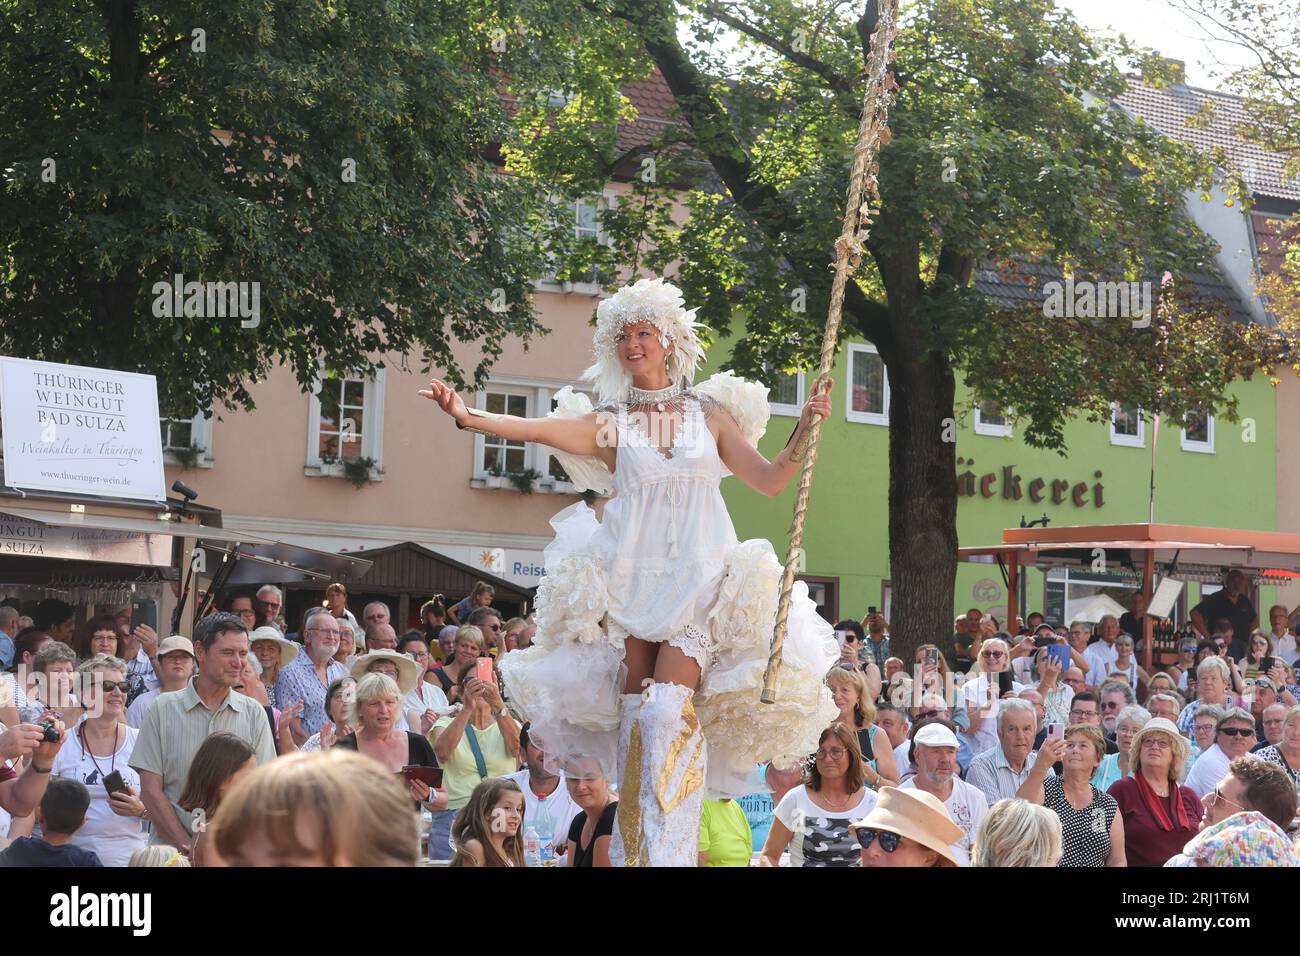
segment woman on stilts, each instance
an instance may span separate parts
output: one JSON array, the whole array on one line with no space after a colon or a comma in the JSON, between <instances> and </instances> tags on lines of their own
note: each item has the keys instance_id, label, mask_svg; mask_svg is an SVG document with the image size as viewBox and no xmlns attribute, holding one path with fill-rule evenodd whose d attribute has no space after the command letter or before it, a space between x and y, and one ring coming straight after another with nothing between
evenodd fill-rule
<instances>
[{"instance_id":1,"label":"woman on stilts","mask_svg":"<svg viewBox=\"0 0 1300 956\"><path fill-rule=\"evenodd\" d=\"M611 854L613 865L694 866L704 791L721 796L743 796L750 771L762 761L788 767L816 749L818 735L837 715L822 679L838 657L832 629L818 616L804 584L797 584L788 620L778 703L761 705L759 696L776 614L782 569L767 541L738 541L718 487L729 473L764 495L777 495L798 472L799 437L832 409L826 393L809 399L786 448L770 462L755 449L769 418L766 389L725 372L692 386L704 349L678 289L661 279L641 279L598 305L593 365L587 372L600 405L566 387L557 394L557 409L539 420L469 410L452 388L437 380L419 394L434 401L465 430L551 446L575 485L609 495L601 522L584 502L565 508L551 522L557 536L546 550L546 571L537 596L537 633L533 647L509 654L500 664L509 705L531 723L531 735L557 764L577 756L598 758L620 790Z\"/></svg>"}]
</instances>

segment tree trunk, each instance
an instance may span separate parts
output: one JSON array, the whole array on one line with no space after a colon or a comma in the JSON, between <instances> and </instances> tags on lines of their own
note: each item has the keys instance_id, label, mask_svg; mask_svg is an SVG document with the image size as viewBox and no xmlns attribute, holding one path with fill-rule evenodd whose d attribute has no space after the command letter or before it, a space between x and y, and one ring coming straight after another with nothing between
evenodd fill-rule
<instances>
[{"instance_id":1,"label":"tree trunk","mask_svg":"<svg viewBox=\"0 0 1300 956\"><path fill-rule=\"evenodd\" d=\"M922 353L887 364L890 390L889 503L889 547L892 588L890 624L891 655L903 659L910 674L915 647L929 642L947 650L953 634L957 536L956 526L955 425L952 421L955 396L955 376L947 361L934 353Z\"/></svg>"}]
</instances>

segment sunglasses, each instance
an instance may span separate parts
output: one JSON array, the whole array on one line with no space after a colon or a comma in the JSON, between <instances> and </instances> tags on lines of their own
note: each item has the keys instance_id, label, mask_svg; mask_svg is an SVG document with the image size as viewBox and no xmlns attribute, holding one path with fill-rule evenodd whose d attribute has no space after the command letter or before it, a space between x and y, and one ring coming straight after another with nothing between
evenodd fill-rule
<instances>
[{"instance_id":1,"label":"sunglasses","mask_svg":"<svg viewBox=\"0 0 1300 956\"><path fill-rule=\"evenodd\" d=\"M991 659L999 659L1005 656L1005 652L998 650L981 653L981 657Z\"/></svg>"},{"instance_id":2,"label":"sunglasses","mask_svg":"<svg viewBox=\"0 0 1300 956\"><path fill-rule=\"evenodd\" d=\"M844 641L846 643L854 643L858 641L857 635L853 632L848 632L845 634Z\"/></svg>"},{"instance_id":3,"label":"sunglasses","mask_svg":"<svg viewBox=\"0 0 1300 956\"><path fill-rule=\"evenodd\" d=\"M1225 728L1220 729L1218 732L1229 736L1241 737L1254 736L1255 732L1254 729L1240 728Z\"/></svg>"},{"instance_id":4,"label":"sunglasses","mask_svg":"<svg viewBox=\"0 0 1300 956\"><path fill-rule=\"evenodd\" d=\"M1228 803L1244 811L1246 808L1242 805L1225 797L1221 792L1217 786L1203 798L1209 807L1213 807L1220 800Z\"/></svg>"},{"instance_id":5,"label":"sunglasses","mask_svg":"<svg viewBox=\"0 0 1300 956\"><path fill-rule=\"evenodd\" d=\"M129 693L130 685L128 681L116 682L105 681L101 686L103 693L108 694L117 691L124 693Z\"/></svg>"},{"instance_id":6,"label":"sunglasses","mask_svg":"<svg viewBox=\"0 0 1300 956\"><path fill-rule=\"evenodd\" d=\"M878 837L881 849L887 853L894 853L900 844L902 838L897 834L892 832L867 828L860 828L855 831L858 841L862 849L868 849Z\"/></svg>"}]
</instances>

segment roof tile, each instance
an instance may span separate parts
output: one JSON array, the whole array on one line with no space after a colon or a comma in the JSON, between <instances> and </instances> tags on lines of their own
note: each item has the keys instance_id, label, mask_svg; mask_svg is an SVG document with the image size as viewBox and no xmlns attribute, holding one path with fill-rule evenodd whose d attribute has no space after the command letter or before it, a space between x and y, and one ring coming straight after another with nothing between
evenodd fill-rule
<instances>
[{"instance_id":1,"label":"roof tile","mask_svg":"<svg viewBox=\"0 0 1300 956\"><path fill-rule=\"evenodd\" d=\"M1241 130L1252 119L1243 99L1225 93L1180 85L1162 89L1152 88L1135 77L1130 79L1128 89L1117 101L1129 111L1166 135L1203 150L1222 148L1233 167L1257 195L1300 201L1300 181L1284 177L1285 155L1269 151L1243 139ZM1209 103L1207 121L1202 125L1200 111ZM1195 126L1187 124L1191 117L1197 117Z\"/></svg>"}]
</instances>

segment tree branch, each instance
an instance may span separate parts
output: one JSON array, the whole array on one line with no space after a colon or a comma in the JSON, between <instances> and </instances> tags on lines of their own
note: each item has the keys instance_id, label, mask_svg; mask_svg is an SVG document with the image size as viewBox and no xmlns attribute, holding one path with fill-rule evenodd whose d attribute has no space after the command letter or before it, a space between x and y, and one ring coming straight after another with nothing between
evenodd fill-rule
<instances>
[{"instance_id":1,"label":"tree branch","mask_svg":"<svg viewBox=\"0 0 1300 956\"><path fill-rule=\"evenodd\" d=\"M710 4L703 12L728 25L786 57L789 61L810 71L821 77L832 91L841 94L855 95L852 84L826 63L804 52L796 50L789 44L777 37L752 25L728 12L718 4ZM860 108L851 111L855 117L860 114Z\"/></svg>"},{"instance_id":2,"label":"tree branch","mask_svg":"<svg viewBox=\"0 0 1300 956\"><path fill-rule=\"evenodd\" d=\"M806 224L773 186L758 181L746 152L735 136L724 108L709 89L705 79L686 55L676 37L672 21L651 24L628 19L639 27L645 47L664 77L680 111L695 134L695 147L702 151L735 201L779 248L785 236L802 232ZM850 281L845 292L845 305L864 334L879 347L886 348L892 340L888 308L868 298L856 283ZM790 262L808 282L824 281L825 262Z\"/></svg>"},{"instance_id":3,"label":"tree branch","mask_svg":"<svg viewBox=\"0 0 1300 956\"><path fill-rule=\"evenodd\" d=\"M862 15L856 23L856 28L860 39L864 65L864 69L869 68L870 58L871 39L877 27L879 20L878 0L867 0Z\"/></svg>"}]
</instances>

